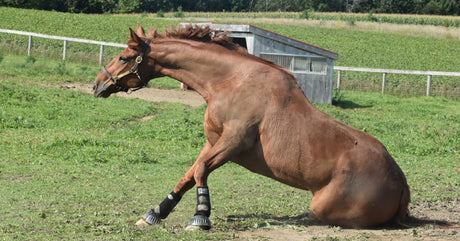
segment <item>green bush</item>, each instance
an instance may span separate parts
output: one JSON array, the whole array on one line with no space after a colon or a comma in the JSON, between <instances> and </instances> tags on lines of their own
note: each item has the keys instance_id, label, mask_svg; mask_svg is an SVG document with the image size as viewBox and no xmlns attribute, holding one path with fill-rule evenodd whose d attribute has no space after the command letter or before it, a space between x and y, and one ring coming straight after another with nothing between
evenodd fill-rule
<instances>
[{"instance_id":1,"label":"green bush","mask_svg":"<svg viewBox=\"0 0 460 241\"><path fill-rule=\"evenodd\" d=\"M184 16L184 14L182 10L182 6L180 6L177 8L177 12L174 13L174 17L179 18L183 18Z\"/></svg>"},{"instance_id":2,"label":"green bush","mask_svg":"<svg viewBox=\"0 0 460 241\"><path fill-rule=\"evenodd\" d=\"M165 17L164 12L162 10L158 10L156 14L157 17L161 18Z\"/></svg>"}]
</instances>

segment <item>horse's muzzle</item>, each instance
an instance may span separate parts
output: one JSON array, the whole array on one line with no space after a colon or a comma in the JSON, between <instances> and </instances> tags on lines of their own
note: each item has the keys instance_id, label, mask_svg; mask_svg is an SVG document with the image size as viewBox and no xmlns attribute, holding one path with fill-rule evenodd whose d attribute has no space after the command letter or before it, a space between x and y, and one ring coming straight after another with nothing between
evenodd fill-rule
<instances>
[{"instance_id":1,"label":"horse's muzzle","mask_svg":"<svg viewBox=\"0 0 460 241\"><path fill-rule=\"evenodd\" d=\"M95 97L99 97L106 98L110 96L114 91L111 90L113 86L114 85L110 82L112 81L106 81L102 83L98 83L96 80L93 85L93 92Z\"/></svg>"}]
</instances>

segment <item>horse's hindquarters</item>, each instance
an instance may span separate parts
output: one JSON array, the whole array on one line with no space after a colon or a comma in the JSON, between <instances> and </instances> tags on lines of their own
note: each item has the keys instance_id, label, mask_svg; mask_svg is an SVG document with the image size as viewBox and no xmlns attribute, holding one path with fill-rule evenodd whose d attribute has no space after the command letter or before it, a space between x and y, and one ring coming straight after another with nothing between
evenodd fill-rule
<instances>
[{"instance_id":1,"label":"horse's hindquarters","mask_svg":"<svg viewBox=\"0 0 460 241\"><path fill-rule=\"evenodd\" d=\"M407 202L405 206L401 204L403 192L408 187L403 173L386 151L380 154L380 158L370 160L358 159L360 155L346 155L339 161L331 182L315 193L311 206L313 212L322 222L332 225L338 225L346 227L361 227L378 225L388 222L397 216L399 208L407 208Z\"/></svg>"}]
</instances>

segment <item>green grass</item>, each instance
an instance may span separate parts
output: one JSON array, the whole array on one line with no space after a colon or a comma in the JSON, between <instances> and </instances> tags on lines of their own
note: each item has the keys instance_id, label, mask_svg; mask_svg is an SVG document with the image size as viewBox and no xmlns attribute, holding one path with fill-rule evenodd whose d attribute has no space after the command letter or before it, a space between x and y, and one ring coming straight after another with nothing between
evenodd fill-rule
<instances>
[{"instance_id":1,"label":"green grass","mask_svg":"<svg viewBox=\"0 0 460 241\"><path fill-rule=\"evenodd\" d=\"M353 30L336 28L327 28L268 23L257 23L256 25L278 33L338 52L340 57L334 64L342 66L395 69L457 72L460 65L460 59L456 54L460 48L460 41L454 39L423 36L412 36L400 34ZM141 24L146 28L155 27L161 30L166 27L177 25L182 19L169 19L157 18L153 15L99 15L75 14L0 7L0 14L6 17L0 18L0 28L37 32L47 34L114 42L125 43L128 35L128 27L135 28L137 24ZM387 89L388 93L404 96L409 95L424 95L426 86L426 76L419 76L387 74ZM342 77L342 87L348 89L379 91L382 78L381 74L350 72L343 72ZM86 66L96 66L98 62L99 46L86 44L69 43L67 61L77 63ZM431 95L459 99L459 77L445 77L433 76ZM8 34L0 34L0 54L26 55L27 46L27 36L19 36ZM34 47L32 51L34 56L45 56L49 59L54 59L58 60L62 58L62 41L34 38ZM105 47L104 63L108 63L113 56L120 52L121 48ZM219 20L218 15L213 21L227 23L232 20L226 19ZM368 17L367 15L339 15L343 17ZM314 15L329 17L338 15L315 13ZM427 16L426 19L444 19L440 17ZM275 15L267 15L272 18L285 18ZM171 81L167 80L158 86L162 86ZM237 14L236 18L240 18L246 14ZM379 18L392 17L384 15L378 15ZM394 17L412 17L395 15ZM457 17L446 17L451 20ZM247 23L251 23L250 18Z\"/></svg>"},{"instance_id":2,"label":"green grass","mask_svg":"<svg viewBox=\"0 0 460 241\"><path fill-rule=\"evenodd\" d=\"M350 30L292 26L272 24L258 24L258 26L319 46L339 52L339 58L334 65L343 66L373 68L410 70L426 70L453 72L459 72L460 60L456 55L455 49L460 49L460 41L451 39L438 39L430 37L409 36L397 34ZM387 74L386 92L398 95L423 95L426 90L427 76L392 74ZM353 72L342 72L342 87L348 89L381 91L382 74ZM433 76L431 94L437 96L444 96L456 99L460 98L459 77Z\"/></svg>"},{"instance_id":3,"label":"green grass","mask_svg":"<svg viewBox=\"0 0 460 241\"><path fill-rule=\"evenodd\" d=\"M303 12L225 12L188 12L184 13L184 16L190 18L215 18L254 19L260 18L283 19L305 19L308 14L308 19L326 21L334 21L357 22L357 21L402 24L427 25L450 27L460 27L460 18L457 16L446 16L426 15L404 14L380 14L358 13L342 13L318 12L310 11L307 15ZM175 13L166 13L164 17L173 17Z\"/></svg>"},{"instance_id":4,"label":"green grass","mask_svg":"<svg viewBox=\"0 0 460 241\"><path fill-rule=\"evenodd\" d=\"M55 12L36 10L31 10L0 7L0 13L2 17L0 20L0 28L34 32L44 34L62 36L119 43L126 43L129 35L129 27L135 29L138 23L145 26L147 30L151 27L162 29L171 25L177 25L180 21L157 19L150 19L137 15L120 15L76 14ZM95 64L98 60L99 46L95 45L70 42L68 44L68 59L75 61L88 62L88 59ZM62 58L62 51L63 41L38 38L33 38L33 53L37 53L58 58ZM28 37L19 35L4 34L0 34L2 45L7 46L5 50L17 52L22 52L27 51ZM112 47L106 47L104 51L106 56L110 56L106 61L110 60L114 54L118 53L123 49Z\"/></svg>"},{"instance_id":5,"label":"green grass","mask_svg":"<svg viewBox=\"0 0 460 241\"><path fill-rule=\"evenodd\" d=\"M291 26L284 24L258 24L256 25L284 35L304 41L339 53L339 60L336 61L336 65L362 67L400 69L451 71L457 71L460 63L455 50L460 49L460 41L451 39L441 39L430 37L422 37L342 29L333 29L303 26ZM162 29L171 25L175 26L181 21L149 17L142 17L145 15L99 15L75 14L7 8L2 7L0 12L4 18L0 19L0 27L17 30L37 32L47 34L123 43L127 42L128 27L135 28L137 24L141 24L147 29L151 27ZM25 52L28 37L2 34L3 41L14 40L22 44ZM99 46L86 45L75 45L75 51L91 51L98 54ZM48 43L58 49L59 57L62 53L62 42L58 41L54 44ZM109 53L117 53L121 50L116 48ZM95 50L85 50L85 48L92 48ZM42 41L37 37L37 42Z\"/></svg>"},{"instance_id":6,"label":"green grass","mask_svg":"<svg viewBox=\"0 0 460 241\"><path fill-rule=\"evenodd\" d=\"M69 61L60 61L62 43L35 39L34 57L16 56L25 52L26 37L6 37L2 33L0 55L0 210L3 219L0 225L0 240L56 240L65 239L92 240L96 239L175 240L233 239L235 231L277 227L298 227L303 225L302 216L309 211L308 205L312 197L308 192L295 189L252 173L234 164L229 163L215 171L209 180L213 205L213 231L188 233L183 230L194 212L195 202L194 192L188 193L167 220L161 226L138 230L133 224L144 212L158 204L173 187L193 162L205 141L202 123L205 107L195 109L179 104L150 103L139 100L115 98L97 99L87 94L44 87L40 84L72 82L92 83L100 69L97 65L98 46L70 45ZM444 207L455 205L460 195L459 165L460 155L460 102L437 97L415 97L405 98L375 93L343 91L335 97L336 106L318 105L323 111L357 128L372 134L383 142L405 172L412 191L412 205L434 205ZM344 30L260 24L265 28L339 52L340 58L336 65L387 68L456 71L460 63L454 52L460 48L458 41ZM135 27L138 22L146 27L176 25L180 21L130 15L88 15L1 8L0 27L49 34L125 43L128 34L127 27ZM154 87L177 88L177 82L165 78L151 83ZM121 50L107 48L106 61ZM140 121L143 116L154 116L149 121ZM459 81L446 80L451 87ZM393 80L388 76L390 82L401 82L400 77ZM443 80L434 76L433 81Z\"/></svg>"},{"instance_id":7,"label":"green grass","mask_svg":"<svg viewBox=\"0 0 460 241\"><path fill-rule=\"evenodd\" d=\"M341 66L355 66L373 68L406 69L411 70L421 70L458 71L459 60L456 56L454 49L460 49L460 41L456 40L429 38L429 37L408 36L397 34L383 33L353 30L290 26L273 24L260 24L260 27L266 28L272 31L314 44L339 53L339 59L334 63Z\"/></svg>"},{"instance_id":8,"label":"green grass","mask_svg":"<svg viewBox=\"0 0 460 241\"><path fill-rule=\"evenodd\" d=\"M31 80L29 82L54 83L84 83L91 84L97 75L101 70L99 66L68 61L57 60L43 56L21 56L8 54L3 56L0 52L0 76L6 78ZM180 83L168 77L163 77L154 80L149 83L149 87L168 89L180 89Z\"/></svg>"},{"instance_id":9,"label":"green grass","mask_svg":"<svg viewBox=\"0 0 460 241\"><path fill-rule=\"evenodd\" d=\"M311 196L308 192L295 189L250 172L234 164L226 164L211 175L209 182L213 204L212 222L214 226L211 232L185 232L184 228L194 212L195 202L194 192L187 193L175 210L161 226L138 230L133 224L146 211L159 203L172 189L197 156L205 140L202 123L205 106L196 109L178 104L150 103L139 100L117 98L97 99L88 94L39 86L16 78L9 80L1 78L0 83L0 183L2 190L0 200L0 211L2 218L0 225L1 240L50 240L65 239L92 240L96 239L177 240L232 239L235 231L277 227L301 227L304 223L292 221L308 212ZM424 97L402 98L374 93L344 91L336 100L336 106L318 105L320 109L349 124L374 135L384 143L405 172L412 191L412 206L425 204L445 206L454 205L460 194L459 166L460 152L460 102L442 98ZM155 116L147 121L140 121L141 116Z\"/></svg>"},{"instance_id":10,"label":"green grass","mask_svg":"<svg viewBox=\"0 0 460 241\"><path fill-rule=\"evenodd\" d=\"M26 79L33 79L34 81L59 83L72 82L79 82L92 83L101 69L96 65L79 64L67 61L56 60L42 56L29 56L31 57L14 55L9 54L5 55L0 54L3 58L3 61L0 61L0 76Z\"/></svg>"}]
</instances>

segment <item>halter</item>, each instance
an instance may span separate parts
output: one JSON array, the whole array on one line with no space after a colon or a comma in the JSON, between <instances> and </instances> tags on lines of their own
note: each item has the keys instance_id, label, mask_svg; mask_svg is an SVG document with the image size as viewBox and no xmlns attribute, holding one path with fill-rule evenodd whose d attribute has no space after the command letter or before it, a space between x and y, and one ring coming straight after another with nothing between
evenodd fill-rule
<instances>
[{"instance_id":1,"label":"halter","mask_svg":"<svg viewBox=\"0 0 460 241\"><path fill-rule=\"evenodd\" d=\"M118 88L119 91L125 91L123 92L134 91L139 90L147 85L148 81L143 84L145 85L136 88L132 88L132 89L124 87L119 84L119 80L124 77L130 74L135 74L140 81L143 82L138 72L138 68L139 64L143 61L143 57L148 48L150 43L152 39L148 39L146 42L144 47L142 51L139 56L137 56L135 60L135 64L127 71L114 77L109 73L105 67L104 65L102 68L103 73L109 78L106 82L110 80L113 82L114 86Z\"/></svg>"}]
</instances>

